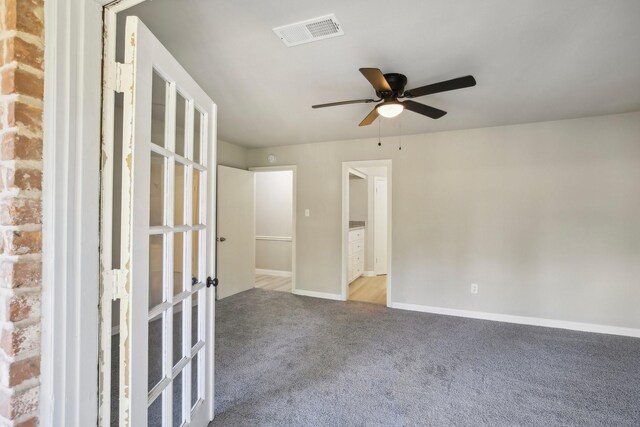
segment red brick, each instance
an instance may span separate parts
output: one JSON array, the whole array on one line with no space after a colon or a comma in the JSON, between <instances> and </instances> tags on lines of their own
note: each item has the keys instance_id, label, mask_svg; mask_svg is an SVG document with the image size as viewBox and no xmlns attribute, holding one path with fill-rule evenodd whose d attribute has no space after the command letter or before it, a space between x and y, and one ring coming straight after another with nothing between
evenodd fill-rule
<instances>
[{"instance_id":1,"label":"red brick","mask_svg":"<svg viewBox=\"0 0 640 427\"><path fill-rule=\"evenodd\" d=\"M32 417L27 420L20 422L19 423L14 425L14 427L36 427L39 425L37 417Z\"/></svg>"},{"instance_id":2,"label":"red brick","mask_svg":"<svg viewBox=\"0 0 640 427\"><path fill-rule=\"evenodd\" d=\"M13 394L9 394L3 391L0 391L0 415L7 419L14 419L32 413L38 409L38 405L39 391L37 387L33 387Z\"/></svg>"},{"instance_id":3,"label":"red brick","mask_svg":"<svg viewBox=\"0 0 640 427\"><path fill-rule=\"evenodd\" d=\"M2 82L1 88L2 94L18 94L25 95L39 99L43 99L44 91L44 82L43 78L37 76L30 72L20 68L8 68L3 71L1 76Z\"/></svg>"},{"instance_id":4,"label":"red brick","mask_svg":"<svg viewBox=\"0 0 640 427\"><path fill-rule=\"evenodd\" d=\"M9 368L9 379L8 387L12 387L22 383L26 380L38 377L40 374L40 356L35 356L33 357L12 363Z\"/></svg>"},{"instance_id":5,"label":"red brick","mask_svg":"<svg viewBox=\"0 0 640 427\"><path fill-rule=\"evenodd\" d=\"M4 231L4 253L8 255L23 255L28 254L41 253L42 247L42 235L41 231Z\"/></svg>"},{"instance_id":6,"label":"red brick","mask_svg":"<svg viewBox=\"0 0 640 427\"><path fill-rule=\"evenodd\" d=\"M7 63L15 59L18 63L23 64L42 70L44 69L44 53L41 47L26 41L15 36L9 44L8 48L13 57L12 59L7 61Z\"/></svg>"},{"instance_id":7,"label":"red brick","mask_svg":"<svg viewBox=\"0 0 640 427\"><path fill-rule=\"evenodd\" d=\"M2 298L3 304L4 319L0 320L11 322L16 322L28 319L30 317L36 317L40 315L40 294L36 292L31 292L18 295L8 295Z\"/></svg>"},{"instance_id":8,"label":"red brick","mask_svg":"<svg viewBox=\"0 0 640 427\"><path fill-rule=\"evenodd\" d=\"M5 22L2 29L12 30L16 30L31 34L38 36L42 36L44 27L43 16L44 18L43 0L5 0Z\"/></svg>"},{"instance_id":9,"label":"red brick","mask_svg":"<svg viewBox=\"0 0 640 427\"><path fill-rule=\"evenodd\" d=\"M42 173L40 170L28 168L21 168L13 169L2 167L0 168L1 175L3 179L3 189L13 189L15 188L21 190L42 190Z\"/></svg>"},{"instance_id":10,"label":"red brick","mask_svg":"<svg viewBox=\"0 0 640 427\"><path fill-rule=\"evenodd\" d=\"M40 326L39 322L34 324L22 327L17 327L14 329L3 329L0 338L0 346L7 356L14 357L23 353L39 350L40 344Z\"/></svg>"},{"instance_id":11,"label":"red brick","mask_svg":"<svg viewBox=\"0 0 640 427\"><path fill-rule=\"evenodd\" d=\"M41 286L42 274L42 264L38 261L16 262L6 261L1 263L0 264L0 286L6 288L32 288ZM4 239L0 239L1 243Z\"/></svg>"},{"instance_id":12,"label":"red brick","mask_svg":"<svg viewBox=\"0 0 640 427\"><path fill-rule=\"evenodd\" d=\"M4 135L4 137L0 143L0 160L42 160L42 148L43 150L42 138L32 138L15 133L9 133Z\"/></svg>"},{"instance_id":13,"label":"red brick","mask_svg":"<svg viewBox=\"0 0 640 427\"><path fill-rule=\"evenodd\" d=\"M13 198L8 198L0 201L0 225L13 225L36 224L41 224L42 220L42 205L41 200L37 199Z\"/></svg>"},{"instance_id":14,"label":"red brick","mask_svg":"<svg viewBox=\"0 0 640 427\"><path fill-rule=\"evenodd\" d=\"M37 132L42 132L42 116L43 112L42 109L20 102L14 103L15 126L31 128L32 131Z\"/></svg>"}]
</instances>

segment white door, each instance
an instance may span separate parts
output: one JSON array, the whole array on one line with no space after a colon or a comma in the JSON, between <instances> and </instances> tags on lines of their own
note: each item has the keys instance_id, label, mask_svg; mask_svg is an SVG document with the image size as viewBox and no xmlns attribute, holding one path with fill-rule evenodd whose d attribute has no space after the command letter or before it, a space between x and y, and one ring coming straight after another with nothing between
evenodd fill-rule
<instances>
[{"instance_id":1,"label":"white door","mask_svg":"<svg viewBox=\"0 0 640 427\"><path fill-rule=\"evenodd\" d=\"M217 227L218 231L217 246L218 257L217 262L217 276L219 280L218 291L218 297L223 298L254 287L255 283L255 181L254 172L223 166L218 166L218 198Z\"/></svg>"},{"instance_id":2,"label":"white door","mask_svg":"<svg viewBox=\"0 0 640 427\"><path fill-rule=\"evenodd\" d=\"M121 264L126 278L121 289L119 426L206 426L213 417L213 339L214 313L213 288L207 287L207 276L213 276L215 268L215 176L211 168L215 163L216 105L137 17L127 17L125 63L119 70L124 96L123 191Z\"/></svg>"},{"instance_id":3,"label":"white door","mask_svg":"<svg viewBox=\"0 0 640 427\"><path fill-rule=\"evenodd\" d=\"M375 258L374 269L376 275L382 275L387 274L387 213L387 179L382 177L375 177L374 206L374 254Z\"/></svg>"}]
</instances>

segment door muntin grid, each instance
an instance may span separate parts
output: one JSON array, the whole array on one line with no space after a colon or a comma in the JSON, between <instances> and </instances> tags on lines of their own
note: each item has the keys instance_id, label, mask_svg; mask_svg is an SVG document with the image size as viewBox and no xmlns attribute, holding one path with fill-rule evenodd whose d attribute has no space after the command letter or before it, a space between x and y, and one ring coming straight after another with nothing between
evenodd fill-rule
<instances>
[{"instance_id":1,"label":"door muntin grid","mask_svg":"<svg viewBox=\"0 0 640 427\"><path fill-rule=\"evenodd\" d=\"M150 420L155 418L151 412L161 410L162 425L183 425L190 421L191 414L204 399L205 375L205 310L197 309L205 306L206 232L206 186L207 178L206 155L207 115L196 106L193 99L160 71L154 69L152 92L152 137L149 145L152 160L163 165L154 167L159 177L151 180L150 210L161 208L162 212L149 212L150 259L157 249L150 242L161 241L162 266L155 268L150 260L150 306L148 314L149 390L148 399ZM175 407L174 393L179 395L179 408ZM155 368L151 362L159 362L161 367ZM152 375L154 369L159 369L158 375ZM163 191L161 195L157 194L158 189ZM157 82L160 77L164 84ZM162 289L157 289L159 281Z\"/></svg>"}]
</instances>

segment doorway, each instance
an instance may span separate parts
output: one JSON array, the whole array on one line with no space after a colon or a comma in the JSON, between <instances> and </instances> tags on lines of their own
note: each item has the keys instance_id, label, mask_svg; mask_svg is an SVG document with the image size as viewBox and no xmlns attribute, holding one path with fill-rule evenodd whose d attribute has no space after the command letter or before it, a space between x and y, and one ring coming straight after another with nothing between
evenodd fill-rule
<instances>
[{"instance_id":1,"label":"doorway","mask_svg":"<svg viewBox=\"0 0 640 427\"><path fill-rule=\"evenodd\" d=\"M296 166L253 168L255 175L255 287L260 289L288 292L293 292L295 288L295 253L296 241L295 237L296 221L295 203L296 195L295 179L296 171Z\"/></svg>"},{"instance_id":2,"label":"doorway","mask_svg":"<svg viewBox=\"0 0 640 427\"><path fill-rule=\"evenodd\" d=\"M385 305L389 306L391 301L391 282L390 278L391 256L391 187L391 160L378 160L376 161L343 162L343 214L342 219L343 249L342 253L343 265L342 299Z\"/></svg>"}]
</instances>

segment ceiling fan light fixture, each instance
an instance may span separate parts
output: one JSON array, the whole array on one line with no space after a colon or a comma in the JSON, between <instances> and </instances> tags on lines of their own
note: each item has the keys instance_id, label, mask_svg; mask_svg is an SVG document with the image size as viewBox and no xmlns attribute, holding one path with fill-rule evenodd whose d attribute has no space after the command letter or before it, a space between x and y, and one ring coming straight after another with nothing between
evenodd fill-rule
<instances>
[{"instance_id":1,"label":"ceiling fan light fixture","mask_svg":"<svg viewBox=\"0 0 640 427\"><path fill-rule=\"evenodd\" d=\"M400 102L394 101L390 101L388 102L384 102L376 107L379 114L386 118L392 118L397 116L403 112L404 106Z\"/></svg>"}]
</instances>

